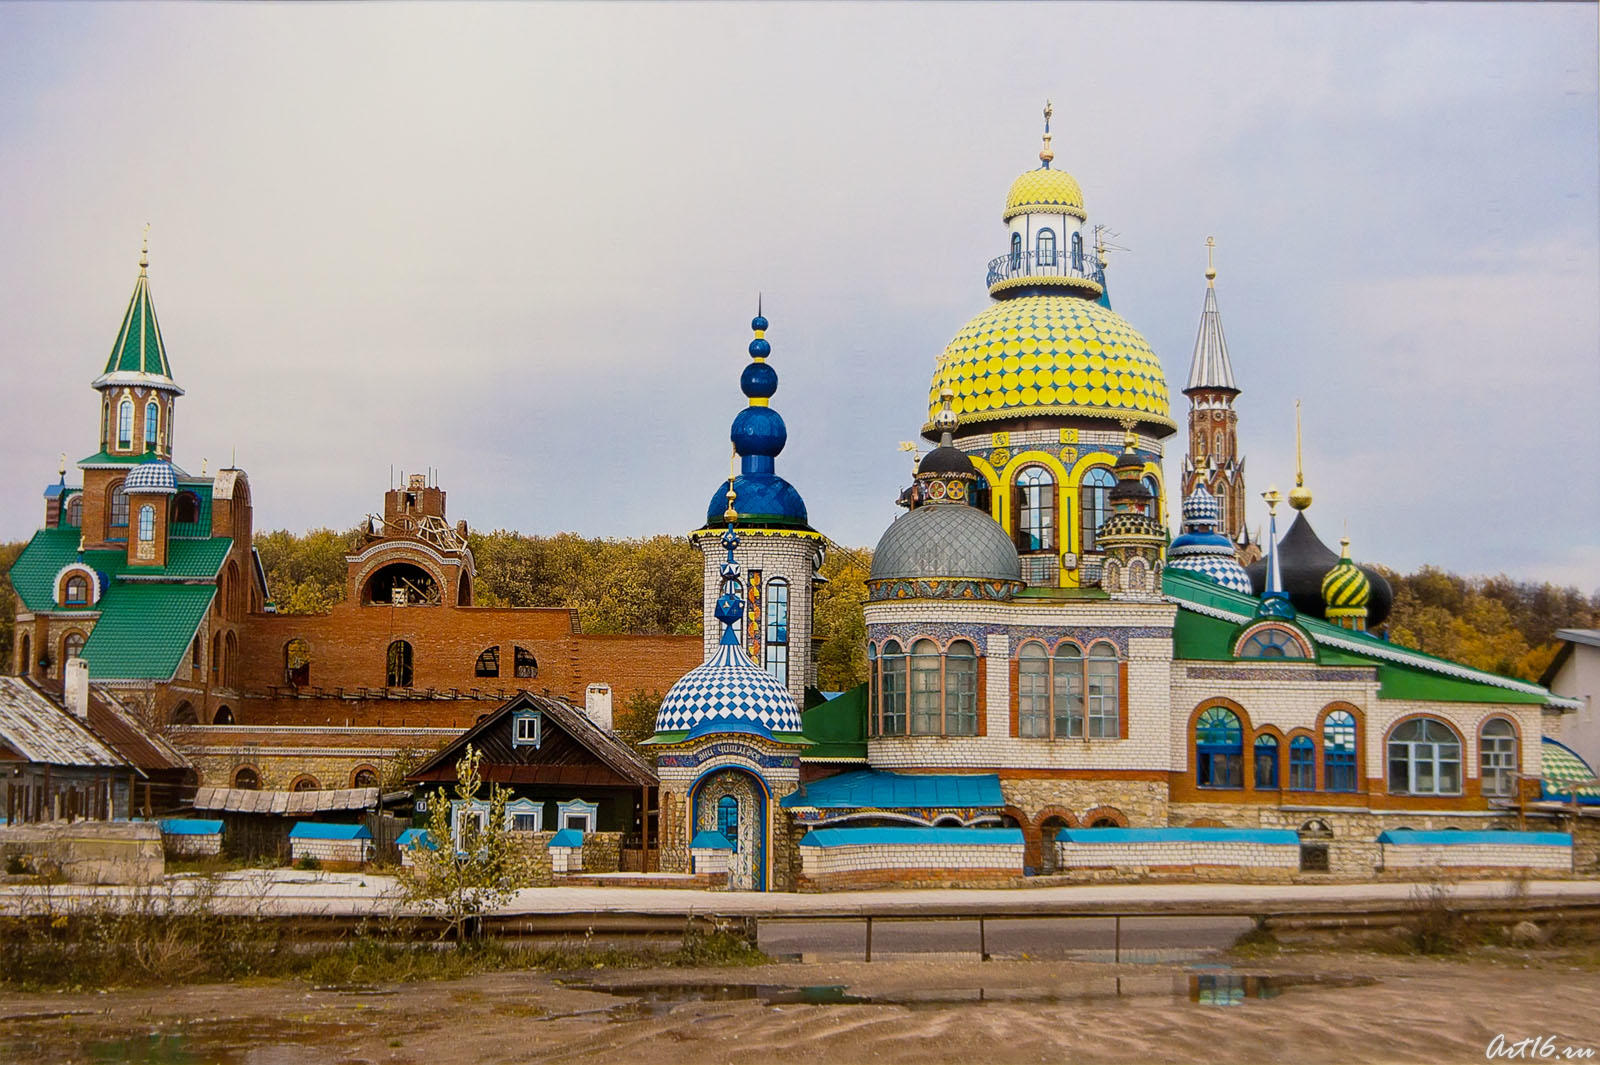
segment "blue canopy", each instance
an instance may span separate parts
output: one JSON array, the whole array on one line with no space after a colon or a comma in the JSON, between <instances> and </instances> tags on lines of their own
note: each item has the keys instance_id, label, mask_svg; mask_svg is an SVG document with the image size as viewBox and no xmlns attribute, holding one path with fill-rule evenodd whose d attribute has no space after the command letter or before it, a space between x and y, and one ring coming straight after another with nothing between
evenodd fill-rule
<instances>
[{"instance_id":1,"label":"blue canopy","mask_svg":"<svg viewBox=\"0 0 1600 1065\"><path fill-rule=\"evenodd\" d=\"M1024 841L1020 828L902 827L816 828L801 839L799 845L826 848L859 845L1021 845Z\"/></svg>"},{"instance_id":2,"label":"blue canopy","mask_svg":"<svg viewBox=\"0 0 1600 1065\"><path fill-rule=\"evenodd\" d=\"M982 808L999 809L1005 805L997 774L910 774L871 770L861 770L841 774L805 784L779 802L783 808L869 808L873 809Z\"/></svg>"},{"instance_id":3,"label":"blue canopy","mask_svg":"<svg viewBox=\"0 0 1600 1065\"><path fill-rule=\"evenodd\" d=\"M583 832L577 829L567 828L556 832L550 840L547 846L551 848L564 847L568 848L581 847L583 843Z\"/></svg>"},{"instance_id":4,"label":"blue canopy","mask_svg":"<svg viewBox=\"0 0 1600 1065\"><path fill-rule=\"evenodd\" d=\"M420 846L430 850L435 850L439 847L433 840L427 829L419 828L409 828L400 833L396 840L396 845L402 848Z\"/></svg>"},{"instance_id":5,"label":"blue canopy","mask_svg":"<svg viewBox=\"0 0 1600 1065\"><path fill-rule=\"evenodd\" d=\"M292 828L289 834L289 839L356 840L370 840L373 836L365 825L311 822L297 822Z\"/></svg>"},{"instance_id":6,"label":"blue canopy","mask_svg":"<svg viewBox=\"0 0 1600 1065\"><path fill-rule=\"evenodd\" d=\"M1573 838L1568 834L1556 832L1527 832L1504 830L1470 831L1464 830L1444 830L1436 831L1397 829L1382 832L1377 838L1378 843L1394 845L1457 845L1480 844L1560 846L1571 847Z\"/></svg>"},{"instance_id":7,"label":"blue canopy","mask_svg":"<svg viewBox=\"0 0 1600 1065\"><path fill-rule=\"evenodd\" d=\"M725 835L716 831L706 830L696 834L691 841L690 850L733 850L732 844Z\"/></svg>"},{"instance_id":8,"label":"blue canopy","mask_svg":"<svg viewBox=\"0 0 1600 1065\"><path fill-rule=\"evenodd\" d=\"M161 832L165 835L207 835L220 834L223 829L223 822L219 820L173 819L164 819L159 822Z\"/></svg>"},{"instance_id":9,"label":"blue canopy","mask_svg":"<svg viewBox=\"0 0 1600 1065\"><path fill-rule=\"evenodd\" d=\"M1064 828L1055 836L1058 841L1093 844L1110 844L1178 842L1254 843L1298 847L1299 839L1295 831L1287 829L1240 829L1221 827L1192 827L1188 828Z\"/></svg>"}]
</instances>

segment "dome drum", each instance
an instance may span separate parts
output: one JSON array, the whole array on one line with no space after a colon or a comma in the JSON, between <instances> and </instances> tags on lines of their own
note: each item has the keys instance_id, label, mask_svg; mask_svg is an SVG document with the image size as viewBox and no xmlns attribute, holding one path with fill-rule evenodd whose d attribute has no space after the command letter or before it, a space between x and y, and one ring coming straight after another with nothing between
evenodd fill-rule
<instances>
[{"instance_id":1,"label":"dome drum","mask_svg":"<svg viewBox=\"0 0 1600 1065\"><path fill-rule=\"evenodd\" d=\"M1042 252L1025 250L1011 252L991 260L987 267L986 281L990 294L996 297L1032 287L1043 289L1058 289L1098 299L1104 292L1105 280L1104 269L1093 257L1082 253L1051 251Z\"/></svg>"}]
</instances>

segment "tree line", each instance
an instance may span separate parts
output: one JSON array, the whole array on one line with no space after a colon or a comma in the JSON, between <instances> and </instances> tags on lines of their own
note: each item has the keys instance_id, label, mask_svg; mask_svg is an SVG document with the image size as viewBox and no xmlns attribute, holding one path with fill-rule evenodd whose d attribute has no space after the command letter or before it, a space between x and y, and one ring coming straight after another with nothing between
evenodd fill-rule
<instances>
[{"instance_id":1,"label":"tree line","mask_svg":"<svg viewBox=\"0 0 1600 1065\"><path fill-rule=\"evenodd\" d=\"M481 606L577 608L583 633L693 635L701 630L703 558L686 537L662 535L635 539L586 538L572 533L538 536L498 530L470 533L469 542L477 567L475 602ZM1388 626L1393 642L1489 671L1536 681L1557 651L1556 629L1600 627L1600 589L1586 595L1576 588L1515 580L1507 576L1465 577L1427 565L1411 575L1384 571L1396 594ZM324 613L345 596L346 556L360 547L359 529L317 529L300 535L282 530L258 533L255 538L277 609L284 613ZM820 639L819 687L842 691L866 679L865 630L862 615L871 551L832 546L826 556L815 601L815 636ZM0 597L0 660L9 662L14 633L15 600L8 586ZM7 572L24 544L0 543L0 573Z\"/></svg>"}]
</instances>

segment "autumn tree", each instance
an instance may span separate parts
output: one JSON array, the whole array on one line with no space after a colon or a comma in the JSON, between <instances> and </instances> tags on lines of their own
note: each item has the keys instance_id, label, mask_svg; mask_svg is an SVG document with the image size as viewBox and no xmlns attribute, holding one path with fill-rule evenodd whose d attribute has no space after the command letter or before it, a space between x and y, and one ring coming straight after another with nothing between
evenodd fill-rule
<instances>
[{"instance_id":1,"label":"autumn tree","mask_svg":"<svg viewBox=\"0 0 1600 1065\"><path fill-rule=\"evenodd\" d=\"M814 602L814 636L822 641L818 656L818 684L824 690L836 691L853 688L866 680L866 633L862 609L867 597L866 581L870 572L871 552L864 549L849 549L833 545L826 558L820 574L828 581L817 589Z\"/></svg>"}]
</instances>

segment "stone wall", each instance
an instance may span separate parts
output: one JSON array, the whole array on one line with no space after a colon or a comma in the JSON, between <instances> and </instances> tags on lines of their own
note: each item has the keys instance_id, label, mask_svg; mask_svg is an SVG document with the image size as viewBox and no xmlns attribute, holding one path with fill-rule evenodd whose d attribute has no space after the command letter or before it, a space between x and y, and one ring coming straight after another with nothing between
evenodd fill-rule
<instances>
[{"instance_id":1,"label":"stone wall","mask_svg":"<svg viewBox=\"0 0 1600 1065\"><path fill-rule=\"evenodd\" d=\"M341 840L306 838L292 838L290 842L292 860L312 859L323 865L346 866L359 866L369 860L372 844L369 839Z\"/></svg>"},{"instance_id":2,"label":"stone wall","mask_svg":"<svg viewBox=\"0 0 1600 1065\"><path fill-rule=\"evenodd\" d=\"M37 873L57 872L70 883L97 884L147 884L159 881L164 873L164 853L159 825L154 822L79 822L69 824L57 822L0 828L0 861L21 856Z\"/></svg>"},{"instance_id":3,"label":"stone wall","mask_svg":"<svg viewBox=\"0 0 1600 1065\"><path fill-rule=\"evenodd\" d=\"M1572 871L1572 848L1564 846L1543 845L1475 844L1453 845L1403 844L1380 844L1380 868L1385 872L1445 870L1455 875L1467 870L1495 873L1518 869L1564 874Z\"/></svg>"},{"instance_id":4,"label":"stone wall","mask_svg":"<svg viewBox=\"0 0 1600 1065\"><path fill-rule=\"evenodd\" d=\"M619 872L622 833L613 832L596 832L585 834L582 849L582 867L585 872L597 873Z\"/></svg>"},{"instance_id":5,"label":"stone wall","mask_svg":"<svg viewBox=\"0 0 1600 1065\"><path fill-rule=\"evenodd\" d=\"M1214 867L1240 879L1279 878L1285 871L1297 873L1300 861L1298 842L1283 845L1260 842L1182 841L1107 843L1085 843L1062 841L1055 843L1058 870L1069 873L1076 869L1113 868L1141 876L1158 873L1195 873L1203 867Z\"/></svg>"}]
</instances>

